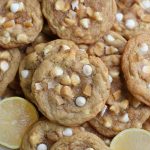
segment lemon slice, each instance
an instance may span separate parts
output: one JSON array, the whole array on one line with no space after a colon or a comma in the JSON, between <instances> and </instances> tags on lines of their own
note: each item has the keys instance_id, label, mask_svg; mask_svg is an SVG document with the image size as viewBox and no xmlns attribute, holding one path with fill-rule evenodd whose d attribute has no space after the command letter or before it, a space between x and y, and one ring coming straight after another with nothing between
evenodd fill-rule
<instances>
[{"instance_id":1,"label":"lemon slice","mask_svg":"<svg viewBox=\"0 0 150 150\"><path fill-rule=\"evenodd\" d=\"M137 129L131 128L133 129L128 129L123 131L116 136L112 141L110 146L111 148L111 150L150 150L150 132L147 131L142 129Z\"/></svg>"},{"instance_id":2,"label":"lemon slice","mask_svg":"<svg viewBox=\"0 0 150 150\"><path fill-rule=\"evenodd\" d=\"M31 103L24 99L19 97L12 97L4 99L0 103L0 144L7 147L12 149L16 149L20 147L23 136L26 131L32 124L38 120L38 114L35 108Z\"/></svg>"}]
</instances>

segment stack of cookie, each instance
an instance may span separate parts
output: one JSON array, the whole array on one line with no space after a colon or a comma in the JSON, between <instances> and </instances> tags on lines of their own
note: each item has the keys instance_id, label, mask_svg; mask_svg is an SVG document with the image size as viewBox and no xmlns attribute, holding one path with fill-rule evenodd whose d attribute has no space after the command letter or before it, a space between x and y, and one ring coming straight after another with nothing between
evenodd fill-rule
<instances>
[{"instance_id":1,"label":"stack of cookie","mask_svg":"<svg viewBox=\"0 0 150 150\"><path fill-rule=\"evenodd\" d=\"M150 36L148 33L150 30L150 0L49 0L15 0L4 0L0 2L0 45L1 49L0 54L0 95L2 98L10 96L20 96L25 98L34 104L41 114L41 119L31 127L25 135L20 150L110 150L108 146L112 138L120 132L129 128L143 128L150 131Z\"/></svg>"}]
</instances>

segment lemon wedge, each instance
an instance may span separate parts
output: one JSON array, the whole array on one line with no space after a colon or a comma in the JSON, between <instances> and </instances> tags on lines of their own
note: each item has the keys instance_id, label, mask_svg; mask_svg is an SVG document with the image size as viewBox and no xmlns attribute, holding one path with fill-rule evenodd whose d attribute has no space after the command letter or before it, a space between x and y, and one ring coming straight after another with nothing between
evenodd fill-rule
<instances>
[{"instance_id":1,"label":"lemon wedge","mask_svg":"<svg viewBox=\"0 0 150 150\"><path fill-rule=\"evenodd\" d=\"M146 131L147 130L140 129L130 128L132 129L128 129L121 132L115 137L114 138L112 141L110 146L111 150L150 150L150 132Z\"/></svg>"},{"instance_id":2,"label":"lemon wedge","mask_svg":"<svg viewBox=\"0 0 150 150\"><path fill-rule=\"evenodd\" d=\"M16 149L20 147L22 139L24 134L31 125L38 120L38 114L35 108L31 103L24 99L19 97L12 97L4 99L0 103L0 144L7 147L12 149Z\"/></svg>"}]
</instances>

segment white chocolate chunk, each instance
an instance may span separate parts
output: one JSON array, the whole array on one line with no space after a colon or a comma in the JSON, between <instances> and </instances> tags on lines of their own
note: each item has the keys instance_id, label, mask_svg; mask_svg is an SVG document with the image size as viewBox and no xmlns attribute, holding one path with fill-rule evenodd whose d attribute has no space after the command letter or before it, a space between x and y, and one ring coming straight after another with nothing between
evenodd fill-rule
<instances>
[{"instance_id":1,"label":"white chocolate chunk","mask_svg":"<svg viewBox=\"0 0 150 150\"><path fill-rule=\"evenodd\" d=\"M112 83L113 82L113 78L109 75L109 82Z\"/></svg>"},{"instance_id":2,"label":"white chocolate chunk","mask_svg":"<svg viewBox=\"0 0 150 150\"><path fill-rule=\"evenodd\" d=\"M145 73L150 74L150 66L146 65L144 67L143 65L142 72Z\"/></svg>"},{"instance_id":3,"label":"white chocolate chunk","mask_svg":"<svg viewBox=\"0 0 150 150\"><path fill-rule=\"evenodd\" d=\"M115 38L111 35L110 34L106 36L107 40L111 42L115 41Z\"/></svg>"},{"instance_id":4,"label":"white chocolate chunk","mask_svg":"<svg viewBox=\"0 0 150 150\"><path fill-rule=\"evenodd\" d=\"M103 117L107 110L108 109L107 105L105 105L101 112L101 117Z\"/></svg>"},{"instance_id":5,"label":"white chocolate chunk","mask_svg":"<svg viewBox=\"0 0 150 150\"><path fill-rule=\"evenodd\" d=\"M70 50L70 47L67 45L62 45L63 50Z\"/></svg>"},{"instance_id":6,"label":"white chocolate chunk","mask_svg":"<svg viewBox=\"0 0 150 150\"><path fill-rule=\"evenodd\" d=\"M35 83L35 89L39 91L42 90L42 84L40 83Z\"/></svg>"},{"instance_id":7,"label":"white chocolate chunk","mask_svg":"<svg viewBox=\"0 0 150 150\"><path fill-rule=\"evenodd\" d=\"M77 97L75 102L77 106L82 107L86 104L86 98L81 96L79 97Z\"/></svg>"},{"instance_id":8,"label":"white chocolate chunk","mask_svg":"<svg viewBox=\"0 0 150 150\"><path fill-rule=\"evenodd\" d=\"M129 19L125 21L127 22L125 24L128 29L134 29L136 26L136 21L133 19Z\"/></svg>"},{"instance_id":9,"label":"white chocolate chunk","mask_svg":"<svg viewBox=\"0 0 150 150\"><path fill-rule=\"evenodd\" d=\"M80 77L76 74L72 74L71 77L71 82L74 86L78 86L76 85L80 84Z\"/></svg>"},{"instance_id":10,"label":"white chocolate chunk","mask_svg":"<svg viewBox=\"0 0 150 150\"><path fill-rule=\"evenodd\" d=\"M97 21L102 21L103 19L102 14L100 12L96 12L95 11L94 16Z\"/></svg>"},{"instance_id":11,"label":"white chocolate chunk","mask_svg":"<svg viewBox=\"0 0 150 150\"><path fill-rule=\"evenodd\" d=\"M27 42L28 38L26 34L24 33L20 33L22 34L18 34L17 37L17 41L20 42Z\"/></svg>"},{"instance_id":12,"label":"white chocolate chunk","mask_svg":"<svg viewBox=\"0 0 150 150\"><path fill-rule=\"evenodd\" d=\"M48 89L52 89L56 86L56 82L55 81L51 81L49 82L48 83Z\"/></svg>"},{"instance_id":13,"label":"white chocolate chunk","mask_svg":"<svg viewBox=\"0 0 150 150\"><path fill-rule=\"evenodd\" d=\"M8 62L4 60L5 61L1 61L0 64L0 69L4 72L6 72L9 68L10 67Z\"/></svg>"},{"instance_id":14,"label":"white chocolate chunk","mask_svg":"<svg viewBox=\"0 0 150 150\"><path fill-rule=\"evenodd\" d=\"M90 25L90 19L86 18L80 20L80 24L86 29L88 29Z\"/></svg>"},{"instance_id":15,"label":"white chocolate chunk","mask_svg":"<svg viewBox=\"0 0 150 150\"><path fill-rule=\"evenodd\" d=\"M149 47L146 43L142 43L139 48L140 52L144 53L148 52L149 48Z\"/></svg>"},{"instance_id":16,"label":"white chocolate chunk","mask_svg":"<svg viewBox=\"0 0 150 150\"><path fill-rule=\"evenodd\" d=\"M127 113L123 115L120 121L123 121L121 122L125 123L129 122L129 118L128 113Z\"/></svg>"},{"instance_id":17,"label":"white chocolate chunk","mask_svg":"<svg viewBox=\"0 0 150 150\"><path fill-rule=\"evenodd\" d=\"M63 69L60 67L56 66L54 70L56 76L62 76L63 74Z\"/></svg>"},{"instance_id":18,"label":"white chocolate chunk","mask_svg":"<svg viewBox=\"0 0 150 150\"><path fill-rule=\"evenodd\" d=\"M5 17L0 17L0 25L4 24L5 23L6 19Z\"/></svg>"},{"instance_id":19,"label":"white chocolate chunk","mask_svg":"<svg viewBox=\"0 0 150 150\"><path fill-rule=\"evenodd\" d=\"M48 150L48 148L46 144L40 144L37 146L37 150Z\"/></svg>"},{"instance_id":20,"label":"white chocolate chunk","mask_svg":"<svg viewBox=\"0 0 150 150\"><path fill-rule=\"evenodd\" d=\"M27 78L29 75L29 70L23 70L21 71L21 75L23 78Z\"/></svg>"},{"instance_id":21,"label":"white chocolate chunk","mask_svg":"<svg viewBox=\"0 0 150 150\"><path fill-rule=\"evenodd\" d=\"M116 15L116 19L119 23L120 22L122 21L124 16L123 15L122 13L118 12Z\"/></svg>"},{"instance_id":22,"label":"white chocolate chunk","mask_svg":"<svg viewBox=\"0 0 150 150\"><path fill-rule=\"evenodd\" d=\"M75 10L79 8L79 1L77 0L73 0L71 4L72 8L72 10Z\"/></svg>"},{"instance_id":23,"label":"white chocolate chunk","mask_svg":"<svg viewBox=\"0 0 150 150\"><path fill-rule=\"evenodd\" d=\"M83 67L83 71L84 75L88 76L92 75L93 70L91 66L89 65L84 65Z\"/></svg>"},{"instance_id":24,"label":"white chocolate chunk","mask_svg":"<svg viewBox=\"0 0 150 150\"><path fill-rule=\"evenodd\" d=\"M67 128L63 131L63 135L68 137L73 135L73 132L71 128Z\"/></svg>"}]
</instances>

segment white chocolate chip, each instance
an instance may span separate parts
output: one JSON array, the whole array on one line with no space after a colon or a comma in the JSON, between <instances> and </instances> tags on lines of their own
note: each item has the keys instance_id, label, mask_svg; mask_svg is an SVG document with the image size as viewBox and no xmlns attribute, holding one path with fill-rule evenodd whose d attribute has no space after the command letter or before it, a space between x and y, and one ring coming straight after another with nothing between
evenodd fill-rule
<instances>
[{"instance_id":1,"label":"white chocolate chip","mask_svg":"<svg viewBox=\"0 0 150 150\"><path fill-rule=\"evenodd\" d=\"M143 65L142 72L145 73L150 74L150 66L145 65L144 67Z\"/></svg>"},{"instance_id":2,"label":"white chocolate chip","mask_svg":"<svg viewBox=\"0 0 150 150\"><path fill-rule=\"evenodd\" d=\"M73 132L71 128L67 128L63 131L63 135L68 137L73 135Z\"/></svg>"},{"instance_id":3,"label":"white chocolate chip","mask_svg":"<svg viewBox=\"0 0 150 150\"><path fill-rule=\"evenodd\" d=\"M93 71L91 66L89 65L84 65L83 67L83 71L84 75L88 76L92 75L92 73Z\"/></svg>"},{"instance_id":4,"label":"white chocolate chip","mask_svg":"<svg viewBox=\"0 0 150 150\"><path fill-rule=\"evenodd\" d=\"M55 75L58 76L62 76L63 74L63 69L60 67L56 66L54 70L55 71Z\"/></svg>"},{"instance_id":5,"label":"white chocolate chip","mask_svg":"<svg viewBox=\"0 0 150 150\"><path fill-rule=\"evenodd\" d=\"M149 47L146 43L142 43L139 48L140 52L144 53L148 52L149 48Z\"/></svg>"},{"instance_id":6,"label":"white chocolate chip","mask_svg":"<svg viewBox=\"0 0 150 150\"><path fill-rule=\"evenodd\" d=\"M20 7L19 3L12 3L10 7L11 12L15 13L19 11L19 7Z\"/></svg>"},{"instance_id":7,"label":"white chocolate chip","mask_svg":"<svg viewBox=\"0 0 150 150\"><path fill-rule=\"evenodd\" d=\"M70 47L67 45L62 45L63 50L70 50Z\"/></svg>"},{"instance_id":8,"label":"white chocolate chip","mask_svg":"<svg viewBox=\"0 0 150 150\"><path fill-rule=\"evenodd\" d=\"M107 105L105 105L101 112L101 117L103 117L107 110L108 109Z\"/></svg>"},{"instance_id":9,"label":"white chocolate chip","mask_svg":"<svg viewBox=\"0 0 150 150\"><path fill-rule=\"evenodd\" d=\"M0 17L0 25L4 24L5 23L6 19L5 17Z\"/></svg>"},{"instance_id":10,"label":"white chocolate chip","mask_svg":"<svg viewBox=\"0 0 150 150\"><path fill-rule=\"evenodd\" d=\"M82 19L81 18L80 22L82 26L86 29L88 29L90 25L90 19L86 18Z\"/></svg>"},{"instance_id":11,"label":"white chocolate chip","mask_svg":"<svg viewBox=\"0 0 150 150\"><path fill-rule=\"evenodd\" d=\"M71 2L72 10L75 10L79 8L79 1L77 0L73 0L72 4Z\"/></svg>"},{"instance_id":12,"label":"white chocolate chip","mask_svg":"<svg viewBox=\"0 0 150 150\"><path fill-rule=\"evenodd\" d=\"M113 78L109 75L109 82L112 83L113 82Z\"/></svg>"},{"instance_id":13,"label":"white chocolate chip","mask_svg":"<svg viewBox=\"0 0 150 150\"><path fill-rule=\"evenodd\" d=\"M35 89L39 91L42 90L42 84L40 83L35 83Z\"/></svg>"},{"instance_id":14,"label":"white chocolate chip","mask_svg":"<svg viewBox=\"0 0 150 150\"><path fill-rule=\"evenodd\" d=\"M52 89L56 86L56 82L55 81L51 81L49 82L48 83L48 89Z\"/></svg>"},{"instance_id":15,"label":"white chocolate chip","mask_svg":"<svg viewBox=\"0 0 150 150\"><path fill-rule=\"evenodd\" d=\"M6 61L1 61L0 64L0 69L4 72L6 72L9 68L9 63Z\"/></svg>"},{"instance_id":16,"label":"white chocolate chip","mask_svg":"<svg viewBox=\"0 0 150 150\"><path fill-rule=\"evenodd\" d=\"M122 21L124 16L123 15L123 14L118 12L116 15L116 19L119 23L120 22Z\"/></svg>"},{"instance_id":17,"label":"white chocolate chip","mask_svg":"<svg viewBox=\"0 0 150 150\"><path fill-rule=\"evenodd\" d=\"M107 40L111 42L115 41L115 38L111 35L110 34L106 36Z\"/></svg>"},{"instance_id":18,"label":"white chocolate chip","mask_svg":"<svg viewBox=\"0 0 150 150\"><path fill-rule=\"evenodd\" d=\"M128 29L134 29L136 26L136 21L133 19L129 19L125 21L127 22L125 24Z\"/></svg>"},{"instance_id":19,"label":"white chocolate chip","mask_svg":"<svg viewBox=\"0 0 150 150\"><path fill-rule=\"evenodd\" d=\"M81 96L79 97L77 97L75 102L77 106L82 107L86 104L86 98Z\"/></svg>"},{"instance_id":20,"label":"white chocolate chip","mask_svg":"<svg viewBox=\"0 0 150 150\"><path fill-rule=\"evenodd\" d=\"M129 121L129 117L127 112L126 114L124 114L120 120L121 121L124 123L130 122Z\"/></svg>"},{"instance_id":21,"label":"white chocolate chip","mask_svg":"<svg viewBox=\"0 0 150 150\"><path fill-rule=\"evenodd\" d=\"M40 144L37 146L37 150L48 150L48 148L46 144Z\"/></svg>"},{"instance_id":22,"label":"white chocolate chip","mask_svg":"<svg viewBox=\"0 0 150 150\"><path fill-rule=\"evenodd\" d=\"M140 3L140 4L142 8L147 10L147 8L150 12L149 8L150 10L150 0L142 0Z\"/></svg>"},{"instance_id":23,"label":"white chocolate chip","mask_svg":"<svg viewBox=\"0 0 150 150\"><path fill-rule=\"evenodd\" d=\"M23 2L19 2L17 3L12 3L10 6L10 11L14 13L15 13L24 9L24 5Z\"/></svg>"},{"instance_id":24,"label":"white chocolate chip","mask_svg":"<svg viewBox=\"0 0 150 150\"><path fill-rule=\"evenodd\" d=\"M23 70L21 71L21 75L23 78L27 78L29 75L29 70Z\"/></svg>"}]
</instances>

